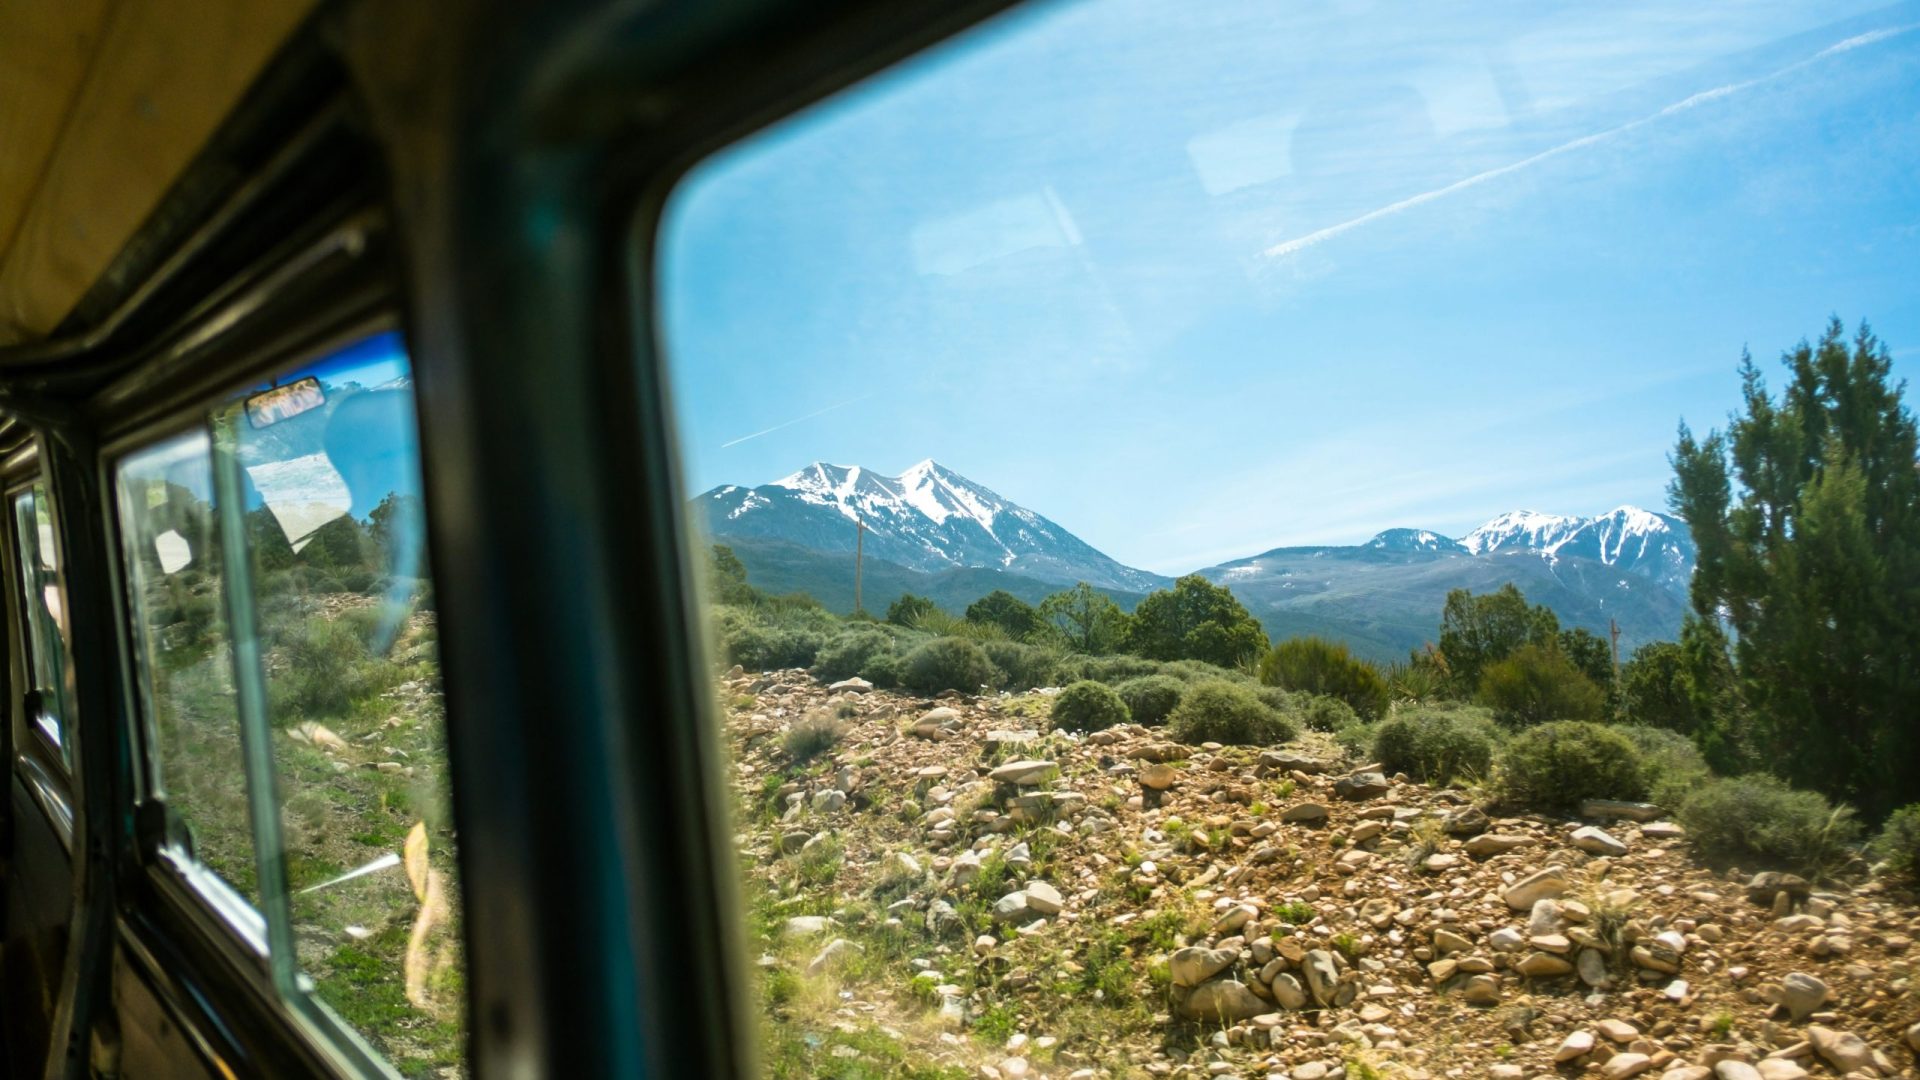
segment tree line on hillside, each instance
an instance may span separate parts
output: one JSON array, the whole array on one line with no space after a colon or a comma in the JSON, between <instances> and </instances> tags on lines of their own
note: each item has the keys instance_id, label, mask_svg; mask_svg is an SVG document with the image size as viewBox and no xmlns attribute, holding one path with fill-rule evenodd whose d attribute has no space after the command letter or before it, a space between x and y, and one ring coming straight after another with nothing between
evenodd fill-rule
<instances>
[{"instance_id":1,"label":"tree line on hillside","mask_svg":"<svg viewBox=\"0 0 1920 1080\"><path fill-rule=\"evenodd\" d=\"M1913 838L1920 825L1920 789L1920 622L1908 614L1920 607L1920 448L1886 349L1864 326L1850 338L1836 319L1817 343L1803 343L1783 356L1790 383L1775 399L1749 356L1742 363L1743 407L1726 430L1699 438L1682 425L1673 458L1672 507L1691 527L1699 552L1690 614L1677 640L1644 644L1616 669L1609 641L1581 627L1569 628L1510 584L1487 594L1454 589L1444 600L1437 640L1396 665L1375 666L1336 641L1302 636L1274 643L1227 588L1193 575L1143 599L1131 614L1084 581L1031 605L1002 590L978 599L957 618L920 596L901 595L879 620L859 614L843 624L803 597L757 597L732 552L716 547L710 590L726 604L816 611L815 626L865 624L862 659L912 654L915 634L963 641L982 655L964 674L978 685L1061 685L1042 678L1105 680L1100 671L1153 674L1138 663L1201 665L1215 678L1297 695L1291 702L1335 702L1359 724L1377 723L1405 705L1478 709L1509 735L1569 725L1616 725L1671 734L1707 775L1758 775L1743 786L1715 790L1727 821L1765 817L1792 802L1806 832L1841 837L1850 826L1823 799L1847 803ZM755 638L746 652L771 659L778 635L807 632L750 627L735 613L733 628ZM1640 756L1676 744L1641 736ZM1570 737L1587 745L1621 746L1583 731ZM897 674L876 658L877 683ZM1543 788L1570 779L1550 774Z\"/></svg>"}]
</instances>

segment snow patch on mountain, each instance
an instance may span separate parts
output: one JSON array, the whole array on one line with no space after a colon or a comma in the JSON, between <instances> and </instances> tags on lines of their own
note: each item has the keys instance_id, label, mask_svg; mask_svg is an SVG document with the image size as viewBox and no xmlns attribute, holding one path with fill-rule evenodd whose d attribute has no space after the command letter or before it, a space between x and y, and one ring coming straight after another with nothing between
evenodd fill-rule
<instances>
[{"instance_id":1,"label":"snow patch on mountain","mask_svg":"<svg viewBox=\"0 0 1920 1080\"><path fill-rule=\"evenodd\" d=\"M1499 515L1463 537L1460 543L1471 554L1482 554L1508 547L1517 547L1532 550L1549 550L1570 536L1585 523L1585 519L1543 513L1531 510L1517 510Z\"/></svg>"}]
</instances>

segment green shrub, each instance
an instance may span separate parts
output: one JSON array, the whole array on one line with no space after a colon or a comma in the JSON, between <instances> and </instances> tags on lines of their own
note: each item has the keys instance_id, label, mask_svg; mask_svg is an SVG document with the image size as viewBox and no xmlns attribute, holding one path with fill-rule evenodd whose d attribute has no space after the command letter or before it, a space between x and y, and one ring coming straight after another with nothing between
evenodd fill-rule
<instances>
[{"instance_id":1,"label":"green shrub","mask_svg":"<svg viewBox=\"0 0 1920 1080\"><path fill-rule=\"evenodd\" d=\"M1257 699L1280 715L1291 717L1299 713L1302 708L1301 700L1302 696L1278 687L1254 684L1250 687Z\"/></svg>"},{"instance_id":2,"label":"green shrub","mask_svg":"<svg viewBox=\"0 0 1920 1080\"><path fill-rule=\"evenodd\" d=\"M1889 817L1870 848L1875 859L1884 861L1893 873L1911 878L1920 878L1920 802L1896 809Z\"/></svg>"},{"instance_id":3,"label":"green shrub","mask_svg":"<svg viewBox=\"0 0 1920 1080\"><path fill-rule=\"evenodd\" d=\"M897 653L891 651L873 654L862 667L858 674L878 688L890 688L899 685L903 658Z\"/></svg>"},{"instance_id":4,"label":"green shrub","mask_svg":"<svg viewBox=\"0 0 1920 1080\"><path fill-rule=\"evenodd\" d=\"M1335 697L1346 703L1355 713L1369 720L1377 719L1384 713L1388 699L1387 685L1376 666L1354 656L1345 644L1313 636L1290 638L1276 646L1260 661L1259 676L1264 683L1306 693Z\"/></svg>"},{"instance_id":5,"label":"green shrub","mask_svg":"<svg viewBox=\"0 0 1920 1080\"><path fill-rule=\"evenodd\" d=\"M1080 674L1084 678L1113 684L1127 680L1160 674L1167 665L1159 662L1131 655L1115 655L1086 658Z\"/></svg>"},{"instance_id":6,"label":"green shrub","mask_svg":"<svg viewBox=\"0 0 1920 1080\"><path fill-rule=\"evenodd\" d=\"M1239 671L1222 667L1208 661L1192 659L1181 659L1170 661L1160 661L1157 666L1158 673L1167 674L1191 682L1220 679L1257 685L1256 681Z\"/></svg>"},{"instance_id":7,"label":"green shrub","mask_svg":"<svg viewBox=\"0 0 1920 1080\"><path fill-rule=\"evenodd\" d=\"M1067 687L1054 697L1050 715L1053 728L1081 733L1100 730L1128 722L1129 714L1126 704L1117 692L1103 683L1083 679Z\"/></svg>"},{"instance_id":8,"label":"green shrub","mask_svg":"<svg viewBox=\"0 0 1920 1080\"><path fill-rule=\"evenodd\" d=\"M1180 742L1194 744L1211 741L1239 745L1265 745L1289 741L1299 734L1292 722L1261 700L1251 687L1222 679L1198 683L1191 688L1169 715L1169 735Z\"/></svg>"},{"instance_id":9,"label":"green shrub","mask_svg":"<svg viewBox=\"0 0 1920 1080\"><path fill-rule=\"evenodd\" d=\"M1009 689L1024 690L1039 687L1059 685L1062 654L1054 649L1011 640L989 640L981 643L981 647L991 662L1005 677L1005 684Z\"/></svg>"},{"instance_id":10,"label":"green shrub","mask_svg":"<svg viewBox=\"0 0 1920 1080\"><path fill-rule=\"evenodd\" d=\"M1387 684L1390 700L1425 702L1444 697L1446 690L1446 674L1442 665L1424 654L1416 653L1407 662L1391 664L1382 673Z\"/></svg>"},{"instance_id":11,"label":"green shrub","mask_svg":"<svg viewBox=\"0 0 1920 1080\"><path fill-rule=\"evenodd\" d=\"M1449 784L1459 780L1487 777L1496 742L1496 734L1491 718L1484 710L1468 707L1401 706L1375 728L1372 755L1389 775L1401 772L1427 783Z\"/></svg>"},{"instance_id":12,"label":"green shrub","mask_svg":"<svg viewBox=\"0 0 1920 1080\"><path fill-rule=\"evenodd\" d=\"M284 725L296 720L343 716L357 702L391 687L404 676L399 667L369 654L366 635L354 618L313 616L287 626L270 628L284 666L269 681L270 704L276 721Z\"/></svg>"},{"instance_id":13,"label":"green shrub","mask_svg":"<svg viewBox=\"0 0 1920 1080\"><path fill-rule=\"evenodd\" d=\"M1605 694L1556 647L1531 644L1522 646L1508 656L1486 666L1479 678L1477 700L1492 710L1499 721L1513 728L1557 721L1597 722L1603 718Z\"/></svg>"},{"instance_id":14,"label":"green shrub","mask_svg":"<svg viewBox=\"0 0 1920 1080\"><path fill-rule=\"evenodd\" d=\"M812 669L814 676L829 682L850 678L860 673L877 654L894 651L894 638L886 632L872 627L846 629L826 642L817 652Z\"/></svg>"},{"instance_id":15,"label":"green shrub","mask_svg":"<svg viewBox=\"0 0 1920 1080\"><path fill-rule=\"evenodd\" d=\"M1352 723L1335 731L1333 735L1334 740L1349 757L1357 759L1371 757L1379 724L1356 720Z\"/></svg>"},{"instance_id":16,"label":"green shrub","mask_svg":"<svg viewBox=\"0 0 1920 1080\"><path fill-rule=\"evenodd\" d=\"M1158 726L1165 723L1168 716L1179 703L1186 691L1188 685L1178 678L1167 675L1151 675L1127 680L1115 688L1128 710L1133 722L1149 726Z\"/></svg>"},{"instance_id":17,"label":"green shrub","mask_svg":"<svg viewBox=\"0 0 1920 1080\"><path fill-rule=\"evenodd\" d=\"M1690 739L1676 732L1662 728L1637 724L1617 727L1617 731L1629 738L1636 746L1647 778L1649 798L1672 811L1694 790L1711 779L1713 774L1702 754Z\"/></svg>"},{"instance_id":18,"label":"green shrub","mask_svg":"<svg viewBox=\"0 0 1920 1080\"><path fill-rule=\"evenodd\" d=\"M776 606L784 601L770 601L767 609L722 606L716 609L717 638L724 662L739 665L748 670L759 671L811 665L827 637L827 629L836 625L829 614Z\"/></svg>"},{"instance_id":19,"label":"green shrub","mask_svg":"<svg viewBox=\"0 0 1920 1080\"><path fill-rule=\"evenodd\" d=\"M1314 694L1308 695L1298 702L1298 714L1305 726L1313 730L1325 732L1334 732L1358 722L1362 719L1347 702L1337 697Z\"/></svg>"},{"instance_id":20,"label":"green shrub","mask_svg":"<svg viewBox=\"0 0 1920 1080\"><path fill-rule=\"evenodd\" d=\"M1818 792L1797 790L1777 778L1762 773L1713 780L1698 786L1680 805L1678 816L1697 848L1722 857L1776 862L1810 877L1824 876L1843 862L1861 831L1850 807L1832 805Z\"/></svg>"},{"instance_id":21,"label":"green shrub","mask_svg":"<svg viewBox=\"0 0 1920 1080\"><path fill-rule=\"evenodd\" d=\"M909 688L930 694L950 689L976 694L982 686L998 684L1000 675L980 645L958 637L943 637L926 642L907 654L901 663L900 681Z\"/></svg>"},{"instance_id":22,"label":"green shrub","mask_svg":"<svg viewBox=\"0 0 1920 1080\"><path fill-rule=\"evenodd\" d=\"M1547 810L1569 810L1588 798L1644 799L1647 783L1634 743L1616 730L1590 723L1563 721L1543 724L1526 730L1510 741L1499 755L1495 786L1499 797L1508 804Z\"/></svg>"}]
</instances>

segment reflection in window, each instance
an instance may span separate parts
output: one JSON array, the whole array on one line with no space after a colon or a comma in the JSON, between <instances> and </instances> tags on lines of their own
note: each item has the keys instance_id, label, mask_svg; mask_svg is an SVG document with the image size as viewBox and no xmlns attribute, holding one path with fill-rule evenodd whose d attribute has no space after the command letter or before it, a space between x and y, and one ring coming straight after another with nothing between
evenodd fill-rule
<instances>
[{"instance_id":1,"label":"reflection in window","mask_svg":"<svg viewBox=\"0 0 1920 1080\"><path fill-rule=\"evenodd\" d=\"M409 364L395 334L370 338L282 381L298 392L258 391L211 416L211 430L200 429L127 457L118 470L123 537L158 774L153 781L196 860L245 895L260 913L277 982L305 1010L317 999L406 1076L441 1076L462 1069L463 978L435 621L424 561L424 529ZM245 587L246 606L227 604L225 591ZM243 540L247 559L237 564L226 556Z\"/></svg>"},{"instance_id":2,"label":"reflection in window","mask_svg":"<svg viewBox=\"0 0 1920 1080\"><path fill-rule=\"evenodd\" d=\"M128 456L118 470L118 494L132 608L157 772L154 784L196 858L258 907L261 901L247 801L240 725L235 690L206 433L196 430Z\"/></svg>"},{"instance_id":3,"label":"reflection in window","mask_svg":"<svg viewBox=\"0 0 1920 1080\"><path fill-rule=\"evenodd\" d=\"M50 500L43 483L38 483L15 497L13 503L25 597L29 656L36 715L31 718L60 751L64 760L71 760L65 737L66 707L67 628L65 621L58 549L54 536Z\"/></svg>"},{"instance_id":4,"label":"reflection in window","mask_svg":"<svg viewBox=\"0 0 1920 1080\"><path fill-rule=\"evenodd\" d=\"M382 334L279 381L299 395L263 391L215 422L231 437L246 496L244 513L266 690L289 905L299 969L321 998L406 1073L428 1074L460 1062L463 997L436 626L424 561L424 533L409 362L396 335Z\"/></svg>"}]
</instances>

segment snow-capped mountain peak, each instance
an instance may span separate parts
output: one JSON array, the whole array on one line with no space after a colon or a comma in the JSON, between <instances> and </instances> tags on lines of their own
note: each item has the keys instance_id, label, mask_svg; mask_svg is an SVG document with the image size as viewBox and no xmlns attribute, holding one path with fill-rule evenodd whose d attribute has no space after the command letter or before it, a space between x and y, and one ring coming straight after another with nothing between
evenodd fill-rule
<instances>
[{"instance_id":1,"label":"snow-capped mountain peak","mask_svg":"<svg viewBox=\"0 0 1920 1080\"><path fill-rule=\"evenodd\" d=\"M1365 546L1373 550L1407 552L1421 552L1462 551L1462 545L1455 540L1424 529L1394 528L1377 533Z\"/></svg>"},{"instance_id":2,"label":"snow-capped mountain peak","mask_svg":"<svg viewBox=\"0 0 1920 1080\"><path fill-rule=\"evenodd\" d=\"M850 550L856 539L855 521L864 526L863 541L868 555L924 572L983 567L1012 570L1047 581L1088 581L1103 587L1143 592L1158 586L1161 578L1118 564L1051 521L928 458L891 477L860 466L817 462L761 487L720 486L693 500L716 539L736 536L780 540L821 551Z\"/></svg>"},{"instance_id":3,"label":"snow-capped mountain peak","mask_svg":"<svg viewBox=\"0 0 1920 1080\"><path fill-rule=\"evenodd\" d=\"M1482 554L1508 547L1549 551L1585 523L1585 519L1543 513L1531 510L1518 510L1501 514L1469 533L1459 542L1472 554Z\"/></svg>"},{"instance_id":4,"label":"snow-capped mountain peak","mask_svg":"<svg viewBox=\"0 0 1920 1080\"><path fill-rule=\"evenodd\" d=\"M1497 516L1461 540L1464 547L1477 555L1497 551L1532 552L1552 563L1567 557L1579 557L1683 586L1692 573L1696 552L1689 530L1678 519L1625 504L1605 514L1590 518L1559 516L1530 511L1515 511Z\"/></svg>"}]
</instances>

